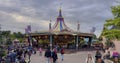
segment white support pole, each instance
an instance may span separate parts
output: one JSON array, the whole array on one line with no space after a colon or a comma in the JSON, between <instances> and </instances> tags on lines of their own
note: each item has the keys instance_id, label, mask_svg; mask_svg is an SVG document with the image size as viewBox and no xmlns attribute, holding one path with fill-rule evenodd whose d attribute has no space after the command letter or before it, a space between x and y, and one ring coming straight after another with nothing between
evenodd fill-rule
<instances>
[{"instance_id":1,"label":"white support pole","mask_svg":"<svg viewBox=\"0 0 120 63\"><path fill-rule=\"evenodd\" d=\"M76 38L77 39L76 42L76 50L78 50L78 34Z\"/></svg>"},{"instance_id":2,"label":"white support pole","mask_svg":"<svg viewBox=\"0 0 120 63\"><path fill-rule=\"evenodd\" d=\"M50 48L52 51L52 35L50 33Z\"/></svg>"}]
</instances>

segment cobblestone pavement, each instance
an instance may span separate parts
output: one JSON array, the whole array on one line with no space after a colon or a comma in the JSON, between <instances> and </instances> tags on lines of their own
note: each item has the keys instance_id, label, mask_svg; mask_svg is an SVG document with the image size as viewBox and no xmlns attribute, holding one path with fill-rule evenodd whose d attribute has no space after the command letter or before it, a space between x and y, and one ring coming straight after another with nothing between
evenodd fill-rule
<instances>
[{"instance_id":1,"label":"cobblestone pavement","mask_svg":"<svg viewBox=\"0 0 120 63\"><path fill-rule=\"evenodd\" d=\"M58 63L85 63L85 62L88 52L90 52L90 51L81 51L83 52L79 52L71 54L66 54L64 55L64 59L65 60L61 61L59 52L58 55ZM45 59L44 54L43 52L43 56L39 56L38 51L37 54L31 56L31 63L45 63ZM91 51L91 55L92 53L93 57L94 59L95 52L96 51Z\"/></svg>"}]
</instances>

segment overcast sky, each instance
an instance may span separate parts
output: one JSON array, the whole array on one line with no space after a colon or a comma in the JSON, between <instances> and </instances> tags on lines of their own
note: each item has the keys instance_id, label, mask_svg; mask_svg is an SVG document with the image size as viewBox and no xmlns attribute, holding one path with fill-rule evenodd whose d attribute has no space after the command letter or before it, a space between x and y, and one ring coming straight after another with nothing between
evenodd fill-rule
<instances>
[{"instance_id":1,"label":"overcast sky","mask_svg":"<svg viewBox=\"0 0 120 63\"><path fill-rule=\"evenodd\" d=\"M60 7L61 5L62 9L62 13L64 17L66 25L70 28L76 31L77 27L77 21L80 21L80 31L83 32L90 32L90 30L92 27L96 27L95 35L99 36L103 28L103 24L105 23L105 20L113 17L111 11L111 6L115 5L117 3L113 0L0 0L0 23L2 27L2 30L9 30L17 32L19 31L24 33L24 31L25 27L29 24L31 24L32 28L32 31L39 31L48 30L49 27L48 26L50 18L51 18L52 22L52 26L54 24L58 15L58 10Z\"/></svg>"}]
</instances>

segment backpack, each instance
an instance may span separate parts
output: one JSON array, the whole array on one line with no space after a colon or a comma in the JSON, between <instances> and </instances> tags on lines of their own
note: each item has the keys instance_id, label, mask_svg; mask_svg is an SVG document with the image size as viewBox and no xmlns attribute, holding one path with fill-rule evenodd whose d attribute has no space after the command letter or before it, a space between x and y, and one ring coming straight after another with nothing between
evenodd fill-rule
<instances>
[{"instance_id":1,"label":"backpack","mask_svg":"<svg viewBox=\"0 0 120 63\"><path fill-rule=\"evenodd\" d=\"M64 54L64 50L62 48L61 53L62 54Z\"/></svg>"}]
</instances>

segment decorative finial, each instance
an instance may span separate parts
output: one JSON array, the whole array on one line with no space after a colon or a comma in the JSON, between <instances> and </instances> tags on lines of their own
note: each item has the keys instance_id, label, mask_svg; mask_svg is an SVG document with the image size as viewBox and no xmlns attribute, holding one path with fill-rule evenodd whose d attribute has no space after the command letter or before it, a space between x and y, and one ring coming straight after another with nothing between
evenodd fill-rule
<instances>
[{"instance_id":1,"label":"decorative finial","mask_svg":"<svg viewBox=\"0 0 120 63\"><path fill-rule=\"evenodd\" d=\"M80 28L80 24L78 19L77 24L78 22L77 27L77 32L79 32Z\"/></svg>"},{"instance_id":2,"label":"decorative finial","mask_svg":"<svg viewBox=\"0 0 120 63\"><path fill-rule=\"evenodd\" d=\"M61 3L59 10L59 16L57 17L62 17L61 6L62 5Z\"/></svg>"},{"instance_id":3,"label":"decorative finial","mask_svg":"<svg viewBox=\"0 0 120 63\"><path fill-rule=\"evenodd\" d=\"M51 29L51 16L50 18L49 29L50 31Z\"/></svg>"}]
</instances>

